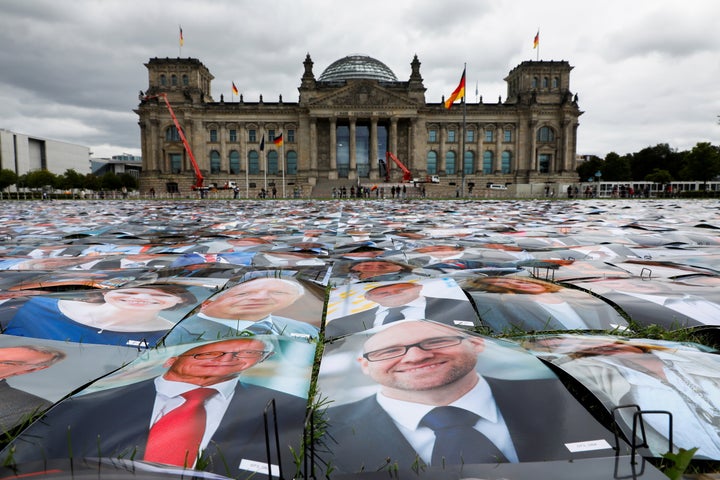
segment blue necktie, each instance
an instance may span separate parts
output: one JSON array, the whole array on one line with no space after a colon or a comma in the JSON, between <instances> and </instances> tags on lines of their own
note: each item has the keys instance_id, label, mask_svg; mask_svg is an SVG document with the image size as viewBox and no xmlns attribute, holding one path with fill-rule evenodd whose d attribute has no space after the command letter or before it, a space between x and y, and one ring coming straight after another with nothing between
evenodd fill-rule
<instances>
[{"instance_id":1,"label":"blue necktie","mask_svg":"<svg viewBox=\"0 0 720 480\"><path fill-rule=\"evenodd\" d=\"M395 322L401 320L406 319L402 311L406 307L393 307L388 309L387 314L383 320L383 324L387 324Z\"/></svg>"},{"instance_id":2,"label":"blue necktie","mask_svg":"<svg viewBox=\"0 0 720 480\"><path fill-rule=\"evenodd\" d=\"M272 322L268 320L262 320L264 321L257 322L249 326L242 331L252 332L251 333L260 335L261 334L273 334L272 326Z\"/></svg>"},{"instance_id":3,"label":"blue necktie","mask_svg":"<svg viewBox=\"0 0 720 480\"><path fill-rule=\"evenodd\" d=\"M423 417L420 424L428 427L434 431L436 437L432 454L431 465L438 466L460 464L489 463L498 463L507 462L506 458L494 444L483 434L473 428L480 417L475 413L452 406L444 406L435 408Z\"/></svg>"}]
</instances>

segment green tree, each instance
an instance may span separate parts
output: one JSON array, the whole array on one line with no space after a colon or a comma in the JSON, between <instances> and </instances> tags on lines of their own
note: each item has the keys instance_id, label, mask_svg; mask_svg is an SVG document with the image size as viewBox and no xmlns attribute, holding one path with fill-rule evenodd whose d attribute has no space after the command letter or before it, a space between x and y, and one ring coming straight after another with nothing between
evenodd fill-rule
<instances>
[{"instance_id":1,"label":"green tree","mask_svg":"<svg viewBox=\"0 0 720 480\"><path fill-rule=\"evenodd\" d=\"M632 179L631 175L630 160L629 156L621 156L614 152L611 152L605 157L604 166L602 170L602 180L607 181L627 181Z\"/></svg>"},{"instance_id":2,"label":"green tree","mask_svg":"<svg viewBox=\"0 0 720 480\"><path fill-rule=\"evenodd\" d=\"M599 171L602 172L604 165L604 161L600 158L592 154L589 159L579 164L576 170L579 176L580 180L584 182L591 178L595 179L595 173Z\"/></svg>"},{"instance_id":3,"label":"green tree","mask_svg":"<svg viewBox=\"0 0 720 480\"><path fill-rule=\"evenodd\" d=\"M663 170L667 170L671 174L673 178L679 178L679 173L682 162L682 154L670 148L669 144L659 144L653 147L647 147L636 153L629 155L632 173L631 180L641 180L656 169Z\"/></svg>"},{"instance_id":4,"label":"green tree","mask_svg":"<svg viewBox=\"0 0 720 480\"><path fill-rule=\"evenodd\" d=\"M36 170L29 172L26 177L27 187L34 190L39 190L47 186L54 188L58 187L58 177L50 171L42 169L44 170Z\"/></svg>"},{"instance_id":5,"label":"green tree","mask_svg":"<svg viewBox=\"0 0 720 480\"><path fill-rule=\"evenodd\" d=\"M67 169L63 175L63 189L79 189L84 187L85 181L85 177L73 169Z\"/></svg>"},{"instance_id":6,"label":"green tree","mask_svg":"<svg viewBox=\"0 0 720 480\"><path fill-rule=\"evenodd\" d=\"M16 173L12 170L6 169L2 169L0 172L0 198L2 198L2 194L6 188L17 183L18 177Z\"/></svg>"},{"instance_id":7,"label":"green tree","mask_svg":"<svg viewBox=\"0 0 720 480\"><path fill-rule=\"evenodd\" d=\"M95 191L99 191L102 187L100 178L92 174L87 174L84 176L83 187Z\"/></svg>"},{"instance_id":8,"label":"green tree","mask_svg":"<svg viewBox=\"0 0 720 480\"><path fill-rule=\"evenodd\" d=\"M654 171L645 176L644 180L665 185L672 182L673 178L671 174L666 170L655 169Z\"/></svg>"},{"instance_id":9,"label":"green tree","mask_svg":"<svg viewBox=\"0 0 720 480\"><path fill-rule=\"evenodd\" d=\"M121 184L127 188L128 190L133 189L137 189L138 185L137 178L132 175L128 173L124 173L119 176Z\"/></svg>"},{"instance_id":10,"label":"green tree","mask_svg":"<svg viewBox=\"0 0 720 480\"><path fill-rule=\"evenodd\" d=\"M706 182L712 180L720 174L720 149L707 142L697 143L695 147L684 155L684 165L680 173L680 178L684 180L694 180Z\"/></svg>"},{"instance_id":11,"label":"green tree","mask_svg":"<svg viewBox=\"0 0 720 480\"><path fill-rule=\"evenodd\" d=\"M103 190L118 190L122 187L122 183L120 177L113 172L107 172L101 177L100 182Z\"/></svg>"}]
</instances>

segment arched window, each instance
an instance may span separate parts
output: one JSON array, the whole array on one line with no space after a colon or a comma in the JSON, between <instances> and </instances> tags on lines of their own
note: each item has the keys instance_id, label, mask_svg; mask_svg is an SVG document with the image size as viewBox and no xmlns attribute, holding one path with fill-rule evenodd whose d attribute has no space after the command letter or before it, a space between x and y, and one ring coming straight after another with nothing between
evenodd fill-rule
<instances>
[{"instance_id":1,"label":"arched window","mask_svg":"<svg viewBox=\"0 0 720 480\"><path fill-rule=\"evenodd\" d=\"M174 73L171 77L171 84L172 86L176 86L177 84L177 77Z\"/></svg>"},{"instance_id":2,"label":"arched window","mask_svg":"<svg viewBox=\"0 0 720 480\"><path fill-rule=\"evenodd\" d=\"M167 82L166 76L165 74L161 74L160 77L160 82L161 86L166 86Z\"/></svg>"},{"instance_id":3,"label":"arched window","mask_svg":"<svg viewBox=\"0 0 720 480\"><path fill-rule=\"evenodd\" d=\"M492 151L485 151L483 154L483 174L492 174L493 170L493 162L494 156Z\"/></svg>"},{"instance_id":4,"label":"arched window","mask_svg":"<svg viewBox=\"0 0 720 480\"><path fill-rule=\"evenodd\" d=\"M550 127L544 126L539 129L537 135L537 140L540 142L552 142L555 140L554 135L554 131Z\"/></svg>"},{"instance_id":5,"label":"arched window","mask_svg":"<svg viewBox=\"0 0 720 480\"><path fill-rule=\"evenodd\" d=\"M557 77L553 77L552 82L552 88L555 89L559 88L559 78Z\"/></svg>"},{"instance_id":6,"label":"arched window","mask_svg":"<svg viewBox=\"0 0 720 480\"><path fill-rule=\"evenodd\" d=\"M466 175L469 174L473 174L474 172L474 152L470 151L466 151L465 153L465 157L464 161L463 170Z\"/></svg>"},{"instance_id":7,"label":"arched window","mask_svg":"<svg viewBox=\"0 0 720 480\"><path fill-rule=\"evenodd\" d=\"M179 133L176 127L174 126L170 126L166 129L165 136L165 140L169 142L172 141L179 141L180 139Z\"/></svg>"},{"instance_id":8,"label":"arched window","mask_svg":"<svg viewBox=\"0 0 720 480\"><path fill-rule=\"evenodd\" d=\"M182 84L185 86L189 85L189 78L187 74L183 74L182 77Z\"/></svg>"},{"instance_id":9,"label":"arched window","mask_svg":"<svg viewBox=\"0 0 720 480\"><path fill-rule=\"evenodd\" d=\"M549 81L548 77L543 77L542 83L542 87L544 88L548 88L549 86Z\"/></svg>"},{"instance_id":10,"label":"arched window","mask_svg":"<svg viewBox=\"0 0 720 480\"><path fill-rule=\"evenodd\" d=\"M512 153L509 151L503 151L501 157L501 172L504 174L512 173L511 172Z\"/></svg>"},{"instance_id":11,"label":"arched window","mask_svg":"<svg viewBox=\"0 0 720 480\"><path fill-rule=\"evenodd\" d=\"M259 162L259 155L257 151L250 151L248 154L248 170L249 174L256 175L260 173Z\"/></svg>"},{"instance_id":12,"label":"arched window","mask_svg":"<svg viewBox=\"0 0 720 480\"><path fill-rule=\"evenodd\" d=\"M445 166L445 173L449 175L454 175L456 172L456 155L454 151L449 151L446 153Z\"/></svg>"},{"instance_id":13,"label":"arched window","mask_svg":"<svg viewBox=\"0 0 720 480\"><path fill-rule=\"evenodd\" d=\"M210 151L210 170L212 174L216 174L220 173L221 169L221 160L220 153L215 150Z\"/></svg>"},{"instance_id":14,"label":"arched window","mask_svg":"<svg viewBox=\"0 0 720 480\"><path fill-rule=\"evenodd\" d=\"M286 163L287 161L286 173L289 175L293 175L297 174L297 153L294 151L289 151L286 155Z\"/></svg>"},{"instance_id":15,"label":"arched window","mask_svg":"<svg viewBox=\"0 0 720 480\"><path fill-rule=\"evenodd\" d=\"M537 88L538 86L538 77L533 77L531 87L533 88Z\"/></svg>"},{"instance_id":16,"label":"arched window","mask_svg":"<svg viewBox=\"0 0 720 480\"><path fill-rule=\"evenodd\" d=\"M430 151L427 155L426 167L427 173L431 175L438 173L437 157L437 153L434 151Z\"/></svg>"},{"instance_id":17,"label":"arched window","mask_svg":"<svg viewBox=\"0 0 720 480\"><path fill-rule=\"evenodd\" d=\"M278 152L273 150L267 153L267 173L273 175L278 173Z\"/></svg>"},{"instance_id":18,"label":"arched window","mask_svg":"<svg viewBox=\"0 0 720 480\"><path fill-rule=\"evenodd\" d=\"M238 151L232 150L229 155L229 168L231 174L240 174L240 155Z\"/></svg>"}]
</instances>

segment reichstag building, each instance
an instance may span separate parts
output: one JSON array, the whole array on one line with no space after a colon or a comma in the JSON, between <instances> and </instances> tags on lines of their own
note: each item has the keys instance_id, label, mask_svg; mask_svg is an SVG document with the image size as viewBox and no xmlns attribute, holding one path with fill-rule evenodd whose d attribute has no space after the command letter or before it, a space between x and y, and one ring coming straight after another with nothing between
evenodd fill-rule
<instances>
[{"instance_id":1,"label":"reichstag building","mask_svg":"<svg viewBox=\"0 0 720 480\"><path fill-rule=\"evenodd\" d=\"M416 179L439 177L440 185L484 186L490 183L512 185L575 182L577 129L580 112L576 96L570 91L570 73L573 67L566 61L524 61L506 75L507 94L495 101L468 98L465 107L459 102L446 110L443 98L427 102L419 58L412 58L409 77L403 81L380 60L356 54L337 60L316 77L309 53L304 60L297 102L259 98L251 101L240 96L213 98L211 94L212 73L200 60L192 58L151 58L147 64L149 83L137 109L141 134L143 167L140 187L144 190L189 192L195 181L196 169L182 142L183 132L206 186L236 185L251 198L268 185L289 188L309 196L331 186L401 182L406 169ZM158 94L165 94L181 128L179 133L168 106ZM386 157L390 151L402 165Z\"/></svg>"}]
</instances>

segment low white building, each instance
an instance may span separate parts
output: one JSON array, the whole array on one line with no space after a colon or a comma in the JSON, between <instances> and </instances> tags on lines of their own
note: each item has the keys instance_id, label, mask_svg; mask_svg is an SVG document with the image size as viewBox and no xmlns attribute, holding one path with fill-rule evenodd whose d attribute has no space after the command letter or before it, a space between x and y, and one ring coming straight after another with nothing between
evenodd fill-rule
<instances>
[{"instance_id":1,"label":"low white building","mask_svg":"<svg viewBox=\"0 0 720 480\"><path fill-rule=\"evenodd\" d=\"M20 175L36 170L44 169L54 174L63 174L69 169L73 169L82 175L90 173L89 163L90 147L18 133L4 129L0 129L0 169L9 169Z\"/></svg>"}]
</instances>

